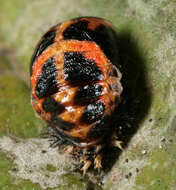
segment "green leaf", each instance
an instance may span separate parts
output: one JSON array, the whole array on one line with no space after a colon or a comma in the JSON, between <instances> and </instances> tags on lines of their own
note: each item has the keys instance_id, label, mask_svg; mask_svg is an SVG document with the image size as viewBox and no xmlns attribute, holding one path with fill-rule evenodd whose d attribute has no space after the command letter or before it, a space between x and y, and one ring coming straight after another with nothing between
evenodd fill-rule
<instances>
[{"instance_id":1,"label":"green leaf","mask_svg":"<svg viewBox=\"0 0 176 190\"><path fill-rule=\"evenodd\" d=\"M0 130L0 140L5 136L16 138L20 141L25 139L30 141L32 137L39 137L40 130L45 124L35 117L30 103L29 74L29 69L30 59L35 47L41 36L44 33L52 26L63 21L74 17L83 16L96 16L105 18L111 21L115 26L119 39L120 56L122 61L122 84L126 93L135 101L139 101L137 111L134 115L134 123L130 132L126 131L126 143L129 145L120 153L112 149L106 162L107 164L103 180L104 185L99 189L114 190L118 189L123 190L135 190L139 189L150 190L174 189L176 185L175 153L176 127L175 116L176 118L176 63L176 2L171 0L155 0L151 1L143 0L140 1L136 0L83 0L68 0L64 1L58 0L53 1L45 0L7 0L1 2L0 11L1 26L0 31ZM16 175L17 180L16 182L8 172L12 170L7 166L15 163L15 159L11 160L6 159L6 155L3 152L0 161L0 188L4 190L9 189L42 189L38 184L34 184L29 180L25 181ZM93 184L91 177L81 178L77 173L66 174L58 179L63 180L63 184L55 188L47 187L51 189L92 189L100 188ZM42 169L51 172L55 172L56 167L54 164ZM130 104L129 109L135 112L134 106ZM7 151L2 145L0 142L0 150ZM19 186L15 185L19 180Z\"/></svg>"}]
</instances>

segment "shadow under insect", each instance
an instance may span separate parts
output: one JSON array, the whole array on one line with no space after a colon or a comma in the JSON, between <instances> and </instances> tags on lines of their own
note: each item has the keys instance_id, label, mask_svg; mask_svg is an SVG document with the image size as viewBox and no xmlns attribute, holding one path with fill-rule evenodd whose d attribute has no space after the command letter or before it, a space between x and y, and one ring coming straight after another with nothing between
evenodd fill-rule
<instances>
[{"instance_id":1,"label":"shadow under insect","mask_svg":"<svg viewBox=\"0 0 176 190\"><path fill-rule=\"evenodd\" d=\"M146 115L149 109L151 102L151 93L147 86L147 77L146 62L144 58L143 53L138 47L138 44L130 33L131 32L127 32L118 35L118 41L117 41L119 49L120 61L120 69L122 76L121 82L123 87L123 91L121 96L122 98L122 102L117 108L114 115L114 121L112 125L113 131L116 131L118 139L119 140L123 141L123 148L127 147L132 137L137 131L140 124ZM105 172L108 172L112 167L120 155L121 151L116 148L112 148L107 150L103 160L103 168Z\"/></svg>"}]
</instances>

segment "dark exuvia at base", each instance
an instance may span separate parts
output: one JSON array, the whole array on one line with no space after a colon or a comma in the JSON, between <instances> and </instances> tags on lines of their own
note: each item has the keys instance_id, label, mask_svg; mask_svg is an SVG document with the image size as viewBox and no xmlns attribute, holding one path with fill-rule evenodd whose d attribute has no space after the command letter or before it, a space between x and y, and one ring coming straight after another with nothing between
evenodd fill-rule
<instances>
[{"instance_id":1,"label":"dark exuvia at base","mask_svg":"<svg viewBox=\"0 0 176 190\"><path fill-rule=\"evenodd\" d=\"M51 118L51 125L58 126L60 126L58 127L64 130L71 130L74 126L76 124L66 121L62 120L64 119L59 118L57 114L53 114Z\"/></svg>"},{"instance_id":2,"label":"dark exuvia at base","mask_svg":"<svg viewBox=\"0 0 176 190\"><path fill-rule=\"evenodd\" d=\"M107 131L109 126L108 125L108 121L109 123L110 117L108 116L106 116L103 118L91 128L87 136L88 138L95 137L93 138L99 137L104 134L105 134L105 131ZM103 126L107 126L106 128Z\"/></svg>"},{"instance_id":3,"label":"dark exuvia at base","mask_svg":"<svg viewBox=\"0 0 176 190\"><path fill-rule=\"evenodd\" d=\"M58 145L64 145L62 144L66 145L68 144L74 146L81 142L81 139L80 138L72 137L69 136L64 133L63 133L60 131L54 126L51 127L50 125L46 127L46 132L44 133L44 137L53 139L53 144L57 146Z\"/></svg>"}]
</instances>

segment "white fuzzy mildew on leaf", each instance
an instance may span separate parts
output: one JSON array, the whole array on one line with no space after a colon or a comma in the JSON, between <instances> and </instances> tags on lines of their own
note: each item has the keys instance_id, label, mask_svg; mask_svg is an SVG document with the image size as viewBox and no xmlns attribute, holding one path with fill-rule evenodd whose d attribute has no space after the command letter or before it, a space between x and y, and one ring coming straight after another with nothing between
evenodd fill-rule
<instances>
[{"instance_id":1,"label":"white fuzzy mildew on leaf","mask_svg":"<svg viewBox=\"0 0 176 190\"><path fill-rule=\"evenodd\" d=\"M42 188L43 189L52 188L64 183L61 176L67 173L69 166L70 168L69 160L65 156L58 153L58 149L56 148L49 148L50 143L46 140L40 139L31 139L24 141L16 142L10 138L5 136L2 138L0 138L0 149L9 153L8 155L10 158L13 157L13 162L17 170L13 171L9 171L11 175L17 177L28 180L32 181L34 183L39 183ZM54 169L50 171L49 167L54 168Z\"/></svg>"},{"instance_id":2,"label":"white fuzzy mildew on leaf","mask_svg":"<svg viewBox=\"0 0 176 190\"><path fill-rule=\"evenodd\" d=\"M168 0L154 0L150 1L146 0L137 1L131 0L127 0L129 8L128 12L125 13L128 15L135 13L136 13L137 18L144 22L149 22L155 24L155 22L157 19L158 8L159 9L165 11L167 11L167 13L172 12L175 7L175 6L174 2L167 3ZM169 6L164 6L164 4L169 4Z\"/></svg>"},{"instance_id":3,"label":"white fuzzy mildew on leaf","mask_svg":"<svg viewBox=\"0 0 176 190\"><path fill-rule=\"evenodd\" d=\"M157 48L155 52L155 56L159 62L157 69L160 74L165 76L169 78L172 77L173 73L175 78L176 73L176 41L173 36L169 34L164 34L166 35L162 38L158 48Z\"/></svg>"},{"instance_id":4,"label":"white fuzzy mildew on leaf","mask_svg":"<svg viewBox=\"0 0 176 190\"><path fill-rule=\"evenodd\" d=\"M125 149L119 157L116 164L115 165L107 176L105 176L103 181L105 184L105 189L107 188L108 189L110 184L111 188L109 189L115 190L117 186L119 190L136 190L136 188L141 189L139 188L144 189L144 187L142 186L136 185L136 180L138 176L140 174L144 167L151 165L151 161L150 161L152 153L157 149L162 149L164 148L162 142L163 135L165 135L166 130L161 130L161 128L157 126L155 126L155 122L149 122L149 117L147 117L144 122L143 125L133 137L130 142L129 146ZM168 123L169 126L172 121L173 121L173 117L171 117ZM153 116L154 118L157 116ZM128 161L125 160L127 159Z\"/></svg>"},{"instance_id":5,"label":"white fuzzy mildew on leaf","mask_svg":"<svg viewBox=\"0 0 176 190\"><path fill-rule=\"evenodd\" d=\"M128 0L127 3L128 1L129 10L130 11L126 12L127 16L131 16L129 15L134 13L138 14L136 15L138 19L142 19L143 21L143 22L151 20L150 21L152 20L150 19L156 15L156 10L154 9L153 8L149 3L145 3L145 2L141 0L142 1L138 1Z\"/></svg>"},{"instance_id":6,"label":"white fuzzy mildew on leaf","mask_svg":"<svg viewBox=\"0 0 176 190\"><path fill-rule=\"evenodd\" d=\"M136 178L142 168L147 165L147 159L140 159L130 160L128 161L130 162L126 163L123 157L121 157L117 165L112 169L111 173L108 177L109 179L104 178L104 181L105 183L107 179L109 184L110 183L111 183L116 186L113 187L118 187L119 190L131 190L136 189L136 185L135 184ZM126 170L126 167L128 167L128 170ZM114 188L112 188L112 190L116 189ZM137 187L139 187L138 185Z\"/></svg>"}]
</instances>

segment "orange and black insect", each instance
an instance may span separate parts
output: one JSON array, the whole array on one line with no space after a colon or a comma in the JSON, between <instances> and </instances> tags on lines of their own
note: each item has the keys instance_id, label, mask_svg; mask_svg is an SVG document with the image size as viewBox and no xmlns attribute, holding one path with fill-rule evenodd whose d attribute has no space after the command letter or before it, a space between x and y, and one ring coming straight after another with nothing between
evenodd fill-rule
<instances>
[{"instance_id":1,"label":"orange and black insect","mask_svg":"<svg viewBox=\"0 0 176 190\"><path fill-rule=\"evenodd\" d=\"M111 23L103 19L94 17L80 17L64 22L53 27L46 33L42 37L37 46L32 57L30 68L31 83L32 103L34 109L38 116L46 122L49 130L50 136L56 136L58 145L65 144L65 151L73 155L78 155L82 166L81 170L85 173L90 166L100 170L101 168L101 160L103 156L101 150L107 143L121 147L121 142L116 140L116 138L113 134L111 139L107 141L112 131L111 127L113 120L113 114L120 102L120 97L122 90L122 86L120 82L121 76L119 69L118 49L116 41L117 36Z\"/></svg>"}]
</instances>

